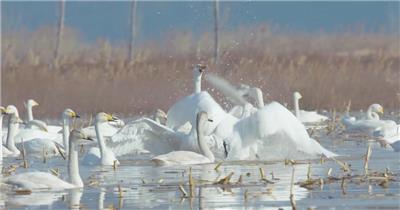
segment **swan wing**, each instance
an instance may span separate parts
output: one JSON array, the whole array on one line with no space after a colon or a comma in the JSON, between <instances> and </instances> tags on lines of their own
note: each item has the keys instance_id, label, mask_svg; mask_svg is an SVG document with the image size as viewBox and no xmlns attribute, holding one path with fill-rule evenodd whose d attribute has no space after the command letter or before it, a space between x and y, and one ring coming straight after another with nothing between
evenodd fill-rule
<instances>
[{"instance_id":1,"label":"swan wing","mask_svg":"<svg viewBox=\"0 0 400 210\"><path fill-rule=\"evenodd\" d=\"M35 129L24 128L19 131L14 138L16 143L23 141L26 142L30 141L34 139L48 139L56 141L58 143L62 144L62 135L57 133L53 133L47 132L41 130Z\"/></svg>"},{"instance_id":2,"label":"swan wing","mask_svg":"<svg viewBox=\"0 0 400 210\"><path fill-rule=\"evenodd\" d=\"M329 118L323 115L318 114L316 111L310 111L300 110L299 114L299 118L302 123L320 123L329 119Z\"/></svg>"},{"instance_id":3,"label":"swan wing","mask_svg":"<svg viewBox=\"0 0 400 210\"><path fill-rule=\"evenodd\" d=\"M309 137L305 127L290 111L280 104L276 102L273 102L268 105L264 107L250 117L252 121L256 121L252 124L257 125L256 133L259 135L258 138L263 140L267 145L269 141L277 140L282 142L282 144L291 145L291 150L287 150L288 152L292 151L296 151L302 153L315 157L323 154L328 157L331 157L337 155L322 147L320 144L313 139ZM290 156L289 152L288 156Z\"/></svg>"},{"instance_id":4,"label":"swan wing","mask_svg":"<svg viewBox=\"0 0 400 210\"><path fill-rule=\"evenodd\" d=\"M206 157L200 154L190 151L174 151L169 153L157 156L152 158L152 161L156 163L158 165L166 166L177 165L186 165L199 164L210 163L211 161Z\"/></svg>"},{"instance_id":5,"label":"swan wing","mask_svg":"<svg viewBox=\"0 0 400 210\"><path fill-rule=\"evenodd\" d=\"M59 154L56 144L58 144L59 148L64 152L61 145L54 141L49 139L45 139L39 138L37 139L33 139L27 142L24 142L24 148L28 155L31 155L37 157L43 157L43 153L46 152L46 156L49 157L54 156ZM16 144L17 148L22 148L22 143L18 143Z\"/></svg>"},{"instance_id":6,"label":"swan wing","mask_svg":"<svg viewBox=\"0 0 400 210\"><path fill-rule=\"evenodd\" d=\"M203 111L207 112L210 119L214 121L207 124L207 128L205 130L205 135L209 135L213 132L220 122L224 119L227 114L208 92L202 90L202 92L190 95L184 98L171 107L167 115L167 126L176 130L180 127L188 122L193 126L196 122L196 117L198 112Z\"/></svg>"},{"instance_id":7,"label":"swan wing","mask_svg":"<svg viewBox=\"0 0 400 210\"><path fill-rule=\"evenodd\" d=\"M75 186L67 182L66 182L51 174L43 172L26 172L28 173L23 173L15 175L8 177L5 179L5 183L12 185L17 188L22 189L28 189L32 190L39 189L67 189L74 188Z\"/></svg>"},{"instance_id":8,"label":"swan wing","mask_svg":"<svg viewBox=\"0 0 400 210\"><path fill-rule=\"evenodd\" d=\"M107 144L109 148L113 151L116 156L119 156L131 153L135 153L145 151L151 152L153 154L164 154L175 150L179 147L180 141L180 135L171 129L152 120L148 118L141 118L132 122L131 122L124 126L121 130L111 137L111 141Z\"/></svg>"}]
</instances>

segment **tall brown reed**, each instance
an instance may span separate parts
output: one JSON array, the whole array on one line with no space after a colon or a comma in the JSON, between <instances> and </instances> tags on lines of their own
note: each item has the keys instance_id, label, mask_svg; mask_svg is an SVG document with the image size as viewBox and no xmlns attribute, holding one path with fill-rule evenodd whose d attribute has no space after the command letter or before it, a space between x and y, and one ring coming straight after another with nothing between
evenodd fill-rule
<instances>
[{"instance_id":1,"label":"tall brown reed","mask_svg":"<svg viewBox=\"0 0 400 210\"><path fill-rule=\"evenodd\" d=\"M62 52L60 54L59 68L55 68L50 65L53 51L56 41L53 28L44 27L32 32L23 31L13 32L4 32L2 38L2 76L1 80L3 104L16 104L21 110L24 100L34 98L42 105L34 110L39 115L50 117L58 116L66 107L82 112L96 112L101 110L130 115L134 115L150 112L158 108L167 109L181 97L192 93L192 65L201 62L209 65L209 72L221 75L234 83L244 83L260 87L264 92L264 98L292 105L291 95L296 89L304 95L300 105L306 109L333 109L344 110L348 101L352 100L352 109L365 109L369 104L377 102L390 109L400 107L400 70L400 53L397 47L400 43L398 36L381 33L350 32L346 33L310 34L278 31L262 25L242 27L234 31L220 31L220 61L218 66L212 64L213 50L213 33L205 33L196 38L191 34L186 32L172 31L166 35L164 40L141 43L136 46L134 63L128 62L128 45L115 43L100 39L93 43L87 43L80 40L78 31L65 27ZM220 98L220 94L208 89L215 98ZM204 82L205 88L211 88Z\"/></svg>"}]
</instances>

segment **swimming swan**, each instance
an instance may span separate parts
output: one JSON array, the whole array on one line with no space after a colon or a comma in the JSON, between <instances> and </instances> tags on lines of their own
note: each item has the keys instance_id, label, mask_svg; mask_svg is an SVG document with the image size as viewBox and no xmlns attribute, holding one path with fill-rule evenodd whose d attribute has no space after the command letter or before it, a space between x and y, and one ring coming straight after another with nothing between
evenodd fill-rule
<instances>
[{"instance_id":1,"label":"swimming swan","mask_svg":"<svg viewBox=\"0 0 400 210\"><path fill-rule=\"evenodd\" d=\"M19 142L21 139L25 142L29 141L36 138L54 139L61 138L61 134L51 133L48 132L46 127L44 127L42 123L37 123L37 121L31 121L30 123L34 124L36 128L19 128L21 127L17 124L11 127L14 132L13 135L14 135L14 139ZM11 105L7 106L7 113L14 116L19 118L19 114L17 109L14 105Z\"/></svg>"},{"instance_id":2,"label":"swimming swan","mask_svg":"<svg viewBox=\"0 0 400 210\"><path fill-rule=\"evenodd\" d=\"M33 107L37 106L40 104L35 101L36 100L30 99L24 104L27 110L27 119L25 127L28 128L39 128L34 126L37 124L41 124L41 127L45 127L48 132L53 133L57 133L62 130L62 126L47 125L45 122L40 120L34 119L33 114ZM31 123L34 122L36 123ZM40 127L39 129L41 129Z\"/></svg>"},{"instance_id":3,"label":"swimming swan","mask_svg":"<svg viewBox=\"0 0 400 210\"><path fill-rule=\"evenodd\" d=\"M2 142L0 142L0 165L2 165L3 156L8 156L12 153L5 147L4 147ZM0 129L1 127L0 134L1 139L3 135L3 116L7 114L6 111L6 109L2 106L0 106Z\"/></svg>"},{"instance_id":4,"label":"swimming swan","mask_svg":"<svg viewBox=\"0 0 400 210\"><path fill-rule=\"evenodd\" d=\"M293 94L294 108L295 114L298 119L303 123L320 123L329 120L329 118L323 115L318 114L317 111L310 111L300 110L299 105L299 101L302 97L302 95L298 92L294 92Z\"/></svg>"},{"instance_id":5,"label":"swimming swan","mask_svg":"<svg viewBox=\"0 0 400 210\"><path fill-rule=\"evenodd\" d=\"M35 131L38 137L25 142L25 138L23 143L25 149L28 154L38 157L42 157L44 151L47 157L51 157L59 154L59 151L68 153L68 148L65 152L64 149L68 147L69 131L69 126L71 118L78 118L80 117L77 113L70 109L66 109L62 114L62 121L63 123L62 127L63 131L61 135L59 135L55 138L48 138L46 134L42 138L39 131ZM20 149L22 146L22 142L16 144ZM40 127L40 125L37 126ZM18 138L15 139L18 140Z\"/></svg>"},{"instance_id":6,"label":"swimming swan","mask_svg":"<svg viewBox=\"0 0 400 210\"><path fill-rule=\"evenodd\" d=\"M103 132L101 132L104 137L108 138L114 135L125 125L124 121L118 118L114 117L113 120L114 121L107 121L109 122L99 124L98 126L101 130ZM97 136L97 132L95 126L93 125L91 126L90 126L83 128L83 131L89 135L90 136Z\"/></svg>"},{"instance_id":7,"label":"swimming swan","mask_svg":"<svg viewBox=\"0 0 400 210\"><path fill-rule=\"evenodd\" d=\"M393 125L387 124L386 126L380 127L376 129L375 130L373 133L374 138L384 143L384 144L388 144L392 147L395 152L400 152L400 125Z\"/></svg>"},{"instance_id":8,"label":"swimming swan","mask_svg":"<svg viewBox=\"0 0 400 210\"><path fill-rule=\"evenodd\" d=\"M368 107L365 118L357 120L356 118L348 116L348 113L343 117L341 121L343 125L344 125L346 130L345 131L346 133L355 134L364 134L372 136L374 131L380 128L383 128L388 126L391 127L395 127L396 125L397 124L393 121L387 120L381 120L379 116L379 114L383 114L383 108L381 105L377 104L373 104Z\"/></svg>"},{"instance_id":9,"label":"swimming swan","mask_svg":"<svg viewBox=\"0 0 400 210\"><path fill-rule=\"evenodd\" d=\"M118 120L111 115L103 112L101 112L96 115L95 121L95 125L96 135L98 143L98 147L94 147L90 148L89 152L85 155L82 161L84 165L97 165L110 166L115 165L113 164L119 165L119 161L116 159L115 155L106 145L103 134L102 133L102 129L99 125L110 122L116 120Z\"/></svg>"},{"instance_id":10,"label":"swimming swan","mask_svg":"<svg viewBox=\"0 0 400 210\"><path fill-rule=\"evenodd\" d=\"M197 114L196 125L197 141L201 154L190 151L175 151L165 154L156 156L151 159L157 165L163 166L180 165L199 164L210 163L214 162L215 158L213 154L206 143L204 137L204 126L207 121L212 121L208 117L207 112L200 112Z\"/></svg>"},{"instance_id":11,"label":"swimming swan","mask_svg":"<svg viewBox=\"0 0 400 210\"><path fill-rule=\"evenodd\" d=\"M77 130L72 130L69 137L69 146L68 171L68 182L65 181L49 173L43 172L31 172L23 173L15 175L5 178L4 182L18 189L25 189L34 190L43 189L58 190L76 188L82 188L84 185L79 173L78 153L77 144L82 140L92 140L85 134L81 131Z\"/></svg>"}]
</instances>

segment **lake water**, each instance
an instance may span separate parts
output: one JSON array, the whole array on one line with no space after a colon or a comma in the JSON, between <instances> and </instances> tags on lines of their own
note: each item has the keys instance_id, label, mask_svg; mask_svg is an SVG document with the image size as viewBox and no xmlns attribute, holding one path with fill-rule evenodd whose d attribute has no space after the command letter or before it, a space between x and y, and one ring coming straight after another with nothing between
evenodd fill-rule
<instances>
[{"instance_id":1,"label":"lake water","mask_svg":"<svg viewBox=\"0 0 400 210\"><path fill-rule=\"evenodd\" d=\"M135 155L120 157L121 165L115 170L111 167L80 167L80 172L85 184L83 190L71 190L59 192L42 191L24 195L2 189L0 193L0 208L17 209L66 209L70 208L93 209L113 208L120 209L272 209L291 209L290 194L292 170L294 166L294 183L306 181L309 168L312 180L321 178L325 180L323 186L318 183L307 189L296 183L293 187L293 191L296 207L302 209L400 209L400 153L393 152L391 148L382 148L379 143L365 139L351 139L341 133L340 129L328 135L325 129L314 133L313 137L319 140L324 147L341 155L338 159L350 165L351 172L344 172L334 160L312 160L309 167L309 161L299 161L294 165L286 164L282 161L278 162L259 162L255 161L247 162L225 162L216 170L214 169L217 164L197 165L190 166L196 184L194 190L195 196L191 198L184 198L179 188L181 184L188 194L190 190L188 184L189 166L171 167L156 167L149 160L149 155ZM360 181L356 177L345 180L342 188L342 181L338 180L328 183L328 170L332 168L330 177L338 177L364 174L364 156L370 144L372 151L371 158L369 162L369 173L390 171L388 173L393 180L386 182L372 180L368 181ZM48 160L45 164L42 159L35 159L28 156L30 168L19 167L16 173L27 171L47 171L58 168L62 178L66 176L66 161L59 157ZM220 185L214 184L232 172L234 172L229 185ZM21 160L13 158L6 158L2 167L7 167L11 164L21 164ZM267 183L260 179L260 168L263 168L265 178L275 183ZM236 182L242 176L241 183Z\"/></svg>"}]
</instances>

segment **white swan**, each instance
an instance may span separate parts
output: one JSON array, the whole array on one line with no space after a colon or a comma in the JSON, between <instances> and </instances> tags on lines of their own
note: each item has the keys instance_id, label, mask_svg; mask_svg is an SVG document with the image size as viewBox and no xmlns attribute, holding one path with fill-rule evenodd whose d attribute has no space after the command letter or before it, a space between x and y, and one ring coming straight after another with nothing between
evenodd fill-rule
<instances>
[{"instance_id":1,"label":"white swan","mask_svg":"<svg viewBox=\"0 0 400 210\"><path fill-rule=\"evenodd\" d=\"M45 189L58 190L76 188L83 188L83 182L81 178L79 173L78 156L78 152L77 145L80 140L92 140L85 134L81 131L77 130L72 130L69 139L69 146L68 173L69 183L49 173L41 172L31 172L23 173L15 175L5 178L4 182L18 189L25 189L34 190Z\"/></svg>"},{"instance_id":2,"label":"white swan","mask_svg":"<svg viewBox=\"0 0 400 210\"><path fill-rule=\"evenodd\" d=\"M264 106L263 94L260 88L247 86L249 85L240 84L237 90L239 94L243 96L247 96L251 98L255 101L255 106L248 106L242 107L244 106L237 105L230 109L228 113L239 119L245 117L254 112L259 108L265 107Z\"/></svg>"},{"instance_id":3,"label":"white swan","mask_svg":"<svg viewBox=\"0 0 400 210\"><path fill-rule=\"evenodd\" d=\"M137 153L148 152L154 155L159 155L169 153L169 152L182 150L200 153L200 149L197 140L196 131L195 127L191 127L191 132L187 133L176 131L153 120L148 118L140 118L129 123L116 134L111 139L108 145L116 155L136 154ZM209 149L213 152L215 157L224 158L224 152L223 141L217 138L217 136L204 136L205 141L207 144ZM206 127L213 122L207 122Z\"/></svg>"},{"instance_id":4,"label":"white swan","mask_svg":"<svg viewBox=\"0 0 400 210\"><path fill-rule=\"evenodd\" d=\"M0 144L0 166L2 163L3 157L6 157L15 156L19 154L15 154L5 147L1 141ZM0 107L0 126L2 129L3 116L7 114L7 112L5 108L1 106ZM7 127L10 128L9 123L20 123L23 121L18 118L9 118L8 125ZM0 136L3 136L3 129L0 130L1 134ZM8 133L7 131L7 135L8 137Z\"/></svg>"},{"instance_id":5,"label":"white swan","mask_svg":"<svg viewBox=\"0 0 400 210\"><path fill-rule=\"evenodd\" d=\"M384 144L388 144L392 147L395 152L400 152L400 125L395 125L387 124L386 126L380 127L374 130L376 131L373 132L373 136L384 143Z\"/></svg>"},{"instance_id":6,"label":"white swan","mask_svg":"<svg viewBox=\"0 0 400 210\"><path fill-rule=\"evenodd\" d=\"M356 118L348 116L348 114L342 118L342 123L345 127L347 133L364 134L372 136L373 132L379 128L388 127L386 126L395 127L396 125L397 124L393 121L387 120L380 120L379 115L379 114L383 114L383 108L381 105L377 104L374 104L370 105L366 113L365 119L361 119L357 120Z\"/></svg>"},{"instance_id":7,"label":"white swan","mask_svg":"<svg viewBox=\"0 0 400 210\"><path fill-rule=\"evenodd\" d=\"M53 133L57 133L62 130L62 127L60 126L48 125L43 121L35 119L34 120L33 113L33 107L38 105L40 104L35 101L36 100L30 99L24 104L27 110L27 123L25 127L28 128L39 128L34 126L37 124L41 124L41 127L45 127L48 132ZM33 121L35 121L35 123L30 123ZM39 129L41 129L40 127Z\"/></svg>"},{"instance_id":8,"label":"white swan","mask_svg":"<svg viewBox=\"0 0 400 210\"><path fill-rule=\"evenodd\" d=\"M96 115L95 121L95 125L96 135L98 143L98 147L94 147L90 148L89 152L85 155L82 161L84 165L96 165L111 166L115 164L119 166L119 162L115 156L115 155L106 145L103 134L102 133L102 129L99 125L106 123L116 120L116 118L115 118L109 114L102 112L101 112Z\"/></svg>"},{"instance_id":9,"label":"white swan","mask_svg":"<svg viewBox=\"0 0 400 210\"><path fill-rule=\"evenodd\" d=\"M322 147L318 142L310 138L303 124L288 110L283 106L276 102L272 102L248 116L234 123L232 128L224 130L231 130L230 136L225 139L230 148L228 155L228 159L251 159L255 158L251 152L251 148L257 148L256 156L264 160L279 160L289 158L295 159L310 158L315 158L323 155L330 157L337 155ZM229 97L235 99L238 105L245 106L248 104L235 90L228 82L218 77L209 75L207 79L213 86Z\"/></svg>"},{"instance_id":10,"label":"white swan","mask_svg":"<svg viewBox=\"0 0 400 210\"><path fill-rule=\"evenodd\" d=\"M294 105L294 109L296 117L303 123L320 123L329 120L329 118L323 115L318 114L317 111L310 111L300 110L299 105L299 101L302 97L302 95L298 92L294 92L293 97Z\"/></svg>"},{"instance_id":11,"label":"white swan","mask_svg":"<svg viewBox=\"0 0 400 210\"><path fill-rule=\"evenodd\" d=\"M62 114L63 127L62 125L63 130L62 134L57 136L56 138L46 138L47 134L41 137L39 132L35 131L38 137L29 140L25 142L25 138L23 143L25 149L28 154L38 157L42 157L45 151L47 157L51 157L59 154L59 149L63 152L68 152L68 150L66 151L62 148L68 148L69 130L70 118L78 118L80 117L77 113L70 109L66 109ZM22 147L22 141L16 144L18 148Z\"/></svg>"},{"instance_id":12,"label":"white swan","mask_svg":"<svg viewBox=\"0 0 400 210\"><path fill-rule=\"evenodd\" d=\"M113 121L107 121L109 122L99 124L98 126L101 127L102 134L103 136L108 138L116 134L125 124L121 119L114 117ZM97 132L95 126L93 125L91 126L90 126L83 128L83 131L89 135L90 136L96 136Z\"/></svg>"},{"instance_id":13,"label":"white swan","mask_svg":"<svg viewBox=\"0 0 400 210\"><path fill-rule=\"evenodd\" d=\"M34 124L36 128L19 128L19 125L14 125L12 129L14 130L14 137L16 141L20 142L22 138L24 142L26 142L36 138L55 139L59 138L62 136L60 134L52 133L47 132L47 129L40 123L38 123L35 121L30 122ZM7 113L14 116L19 118L19 114L17 109L14 105L11 105L7 106ZM35 129L38 128L40 129Z\"/></svg>"},{"instance_id":14,"label":"white swan","mask_svg":"<svg viewBox=\"0 0 400 210\"><path fill-rule=\"evenodd\" d=\"M192 125L196 124L196 116L199 111L203 111L207 112L210 118L213 119L213 122L208 124L205 130L205 135L208 135L212 133L221 121L225 119L227 114L213 98L205 91L201 91L201 79L203 72L206 67L202 65L196 65L193 71L194 75L194 93L181 99L170 108L167 114L167 121L166 125L171 128L175 130L179 130L188 133L191 129Z\"/></svg>"},{"instance_id":15,"label":"white swan","mask_svg":"<svg viewBox=\"0 0 400 210\"><path fill-rule=\"evenodd\" d=\"M5 146L7 150L6 149L7 153L9 150L9 154L7 155L14 157L19 155L20 154L20 150L18 150L16 146L14 141L16 133L17 133L19 128L19 124L23 122L22 121L19 117L17 110L16 112L16 107L12 105L8 105L5 113L9 115L8 128L7 136L6 140L6 144Z\"/></svg>"},{"instance_id":16,"label":"white swan","mask_svg":"<svg viewBox=\"0 0 400 210\"><path fill-rule=\"evenodd\" d=\"M199 164L210 163L214 162L215 158L213 154L206 143L204 137L204 128L206 121L210 121L206 112L199 112L197 115L196 125L197 141L201 154L196 153L191 151L175 151L165 154L157 156L152 158L152 161L159 165L163 166L180 165Z\"/></svg>"}]
</instances>

